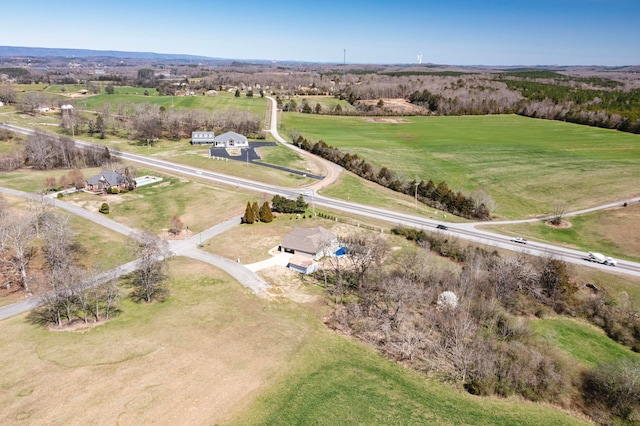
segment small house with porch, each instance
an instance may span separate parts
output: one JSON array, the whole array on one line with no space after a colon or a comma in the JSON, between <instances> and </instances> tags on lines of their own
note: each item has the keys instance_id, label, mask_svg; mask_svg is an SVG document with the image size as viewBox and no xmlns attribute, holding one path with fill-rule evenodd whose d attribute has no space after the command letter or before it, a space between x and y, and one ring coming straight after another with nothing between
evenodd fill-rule
<instances>
[{"instance_id":1,"label":"small house with porch","mask_svg":"<svg viewBox=\"0 0 640 426\"><path fill-rule=\"evenodd\" d=\"M308 228L298 227L284 237L282 244L280 246L280 250L287 253L290 253L315 260L317 260L325 256L332 256L340 247L338 242L337 235L320 226L316 228Z\"/></svg>"},{"instance_id":2,"label":"small house with porch","mask_svg":"<svg viewBox=\"0 0 640 426\"><path fill-rule=\"evenodd\" d=\"M136 186L135 180L126 173L126 169L119 169L115 171L105 170L99 172L101 173L86 180L86 190L97 193L102 192L107 192L109 188L118 188L118 190L131 189Z\"/></svg>"}]
</instances>

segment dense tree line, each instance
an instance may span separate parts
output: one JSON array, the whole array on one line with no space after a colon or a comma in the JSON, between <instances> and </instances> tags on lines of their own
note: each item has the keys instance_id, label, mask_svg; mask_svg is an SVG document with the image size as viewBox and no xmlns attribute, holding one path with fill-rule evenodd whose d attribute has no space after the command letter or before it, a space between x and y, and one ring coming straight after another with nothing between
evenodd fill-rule
<instances>
[{"instance_id":1,"label":"dense tree line","mask_svg":"<svg viewBox=\"0 0 640 426\"><path fill-rule=\"evenodd\" d=\"M84 149L76 147L74 141L71 139L47 133L36 132L28 136L25 142L23 154L24 165L30 166L36 169L43 170L62 168L74 168L97 167L102 165L110 159L108 148L92 149Z\"/></svg>"},{"instance_id":2,"label":"dense tree line","mask_svg":"<svg viewBox=\"0 0 640 426\"><path fill-rule=\"evenodd\" d=\"M308 207L308 203L305 201L303 196L299 195L296 200L292 200L282 196L278 195L274 195L271 202L271 209L273 212L284 213L304 213Z\"/></svg>"},{"instance_id":3,"label":"dense tree line","mask_svg":"<svg viewBox=\"0 0 640 426\"><path fill-rule=\"evenodd\" d=\"M549 310L578 316L583 307L599 297L572 280L567 264L557 259L528 257L522 254L506 256L473 247L463 247L457 242L436 234L428 236L421 231L399 228L394 231L415 240L420 247L393 255L383 238L371 235L341 238L348 254L344 257L326 260L324 268L314 276L336 303L334 311L326 320L329 326L368 342L390 357L421 371L436 372L460 383L468 392L479 395L518 395L534 401L545 401L565 407L577 408L606 423L614 417L633 419L640 414L640 364L607 363L587 370L569 364L566 358L532 332L525 317L545 315ZM434 259L430 248L461 261L461 268L444 268Z\"/></svg>"},{"instance_id":4,"label":"dense tree line","mask_svg":"<svg viewBox=\"0 0 640 426\"><path fill-rule=\"evenodd\" d=\"M60 168L75 169L90 167L100 167L111 159L108 148L86 149L77 148L71 139L48 133L37 132L28 136L24 144L24 149L4 155L0 159L0 171L11 171L26 166L41 170L48 170Z\"/></svg>"},{"instance_id":5,"label":"dense tree line","mask_svg":"<svg viewBox=\"0 0 640 426\"><path fill-rule=\"evenodd\" d=\"M253 137L261 137L262 124L259 116L246 111L230 110L221 110L211 111L192 109L169 109L150 103L140 103L120 102L113 107L107 103L101 112L97 112L94 119L80 117L74 134L85 132L91 134L98 133L102 139L107 134L128 138L146 144L161 138L176 140L190 137L193 131L202 130L212 130L218 133L233 131Z\"/></svg>"},{"instance_id":6,"label":"dense tree line","mask_svg":"<svg viewBox=\"0 0 640 426\"><path fill-rule=\"evenodd\" d=\"M392 190L416 197L420 202L441 210L464 217L485 220L490 218L492 202L489 202L488 196L476 200L463 194L459 191L456 192L450 189L444 180L437 185L430 179L429 182L403 179L397 173L385 167L377 168L357 154L343 153L337 148L327 145L324 141L312 142L299 135L295 141L296 145L303 149L335 163L363 178L381 185Z\"/></svg>"}]
</instances>

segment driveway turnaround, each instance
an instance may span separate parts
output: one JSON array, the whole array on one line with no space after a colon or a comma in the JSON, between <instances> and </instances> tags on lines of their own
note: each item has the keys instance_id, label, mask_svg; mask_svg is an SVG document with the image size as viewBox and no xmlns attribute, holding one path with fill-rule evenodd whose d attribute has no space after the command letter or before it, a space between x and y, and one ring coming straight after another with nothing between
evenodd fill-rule
<instances>
[{"instance_id":1,"label":"driveway turnaround","mask_svg":"<svg viewBox=\"0 0 640 426\"><path fill-rule=\"evenodd\" d=\"M248 288L258 295L265 295L264 291L269 285L253 271L238 263L220 256L199 250L198 246L203 242L240 224L240 216L235 216L185 240L175 240L169 241L170 248L173 255L183 256L202 261L210 264L223 270L233 277L242 285ZM51 199L52 205L78 215L114 231L131 237L136 234L136 230L107 218L103 215L89 211L69 203ZM5 306L0 308L0 320L29 311L41 305L43 301L40 297L33 296L20 302ZM98 285L113 279L121 277L132 272L136 269L137 260L135 260L91 278L92 285ZM38 199L37 195L11 189L0 187L0 193L31 199Z\"/></svg>"}]
</instances>

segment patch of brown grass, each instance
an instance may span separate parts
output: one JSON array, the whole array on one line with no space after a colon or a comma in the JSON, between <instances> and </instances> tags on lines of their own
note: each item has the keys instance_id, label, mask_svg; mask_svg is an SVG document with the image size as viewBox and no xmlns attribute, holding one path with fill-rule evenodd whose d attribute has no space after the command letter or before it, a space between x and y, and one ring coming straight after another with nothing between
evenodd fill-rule
<instances>
[{"instance_id":1,"label":"patch of brown grass","mask_svg":"<svg viewBox=\"0 0 640 426\"><path fill-rule=\"evenodd\" d=\"M25 420L31 424L62 424L70 421L80 424L213 424L230 421L236 413L249 405L261 391L286 371L293 358L317 326L315 321L302 320L307 314L289 304L274 304L250 294L220 271L192 260L177 258L170 261L171 298L162 304L138 305L126 301L122 304L123 314L108 323L81 333L55 333L27 324L23 315L0 322L0 345L7 356L0 365L0 424L12 424Z\"/></svg>"}]
</instances>

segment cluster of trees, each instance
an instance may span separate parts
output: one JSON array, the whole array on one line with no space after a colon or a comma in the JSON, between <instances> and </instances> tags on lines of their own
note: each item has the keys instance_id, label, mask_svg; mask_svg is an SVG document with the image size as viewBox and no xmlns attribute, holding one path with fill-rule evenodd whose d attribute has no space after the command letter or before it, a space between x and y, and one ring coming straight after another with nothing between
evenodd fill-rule
<instances>
[{"instance_id":1,"label":"cluster of trees","mask_svg":"<svg viewBox=\"0 0 640 426\"><path fill-rule=\"evenodd\" d=\"M554 258L530 258L521 254L504 256L478 248L454 246L462 263L461 269L443 268L428 251L432 241L447 239L436 235L429 239L422 239L416 231L398 228L395 232L408 235L423 246L392 256L384 238L375 235L341 238L347 249L347 257L329 259L315 277L337 304L327 322L329 326L362 339L392 358L421 371L435 371L462 384L469 393L481 395L518 395L534 401L545 401L563 406L584 409L591 415L611 420L612 415L630 419L639 414L640 362L632 365L603 364L592 369L582 369L568 363L567 359L530 330L526 317L550 311L576 313L589 295L580 294L578 285L572 281L566 263ZM447 242L439 242L440 250L446 251Z\"/></svg>"},{"instance_id":2,"label":"cluster of trees","mask_svg":"<svg viewBox=\"0 0 640 426\"><path fill-rule=\"evenodd\" d=\"M403 179L395 172L385 167L377 168L357 154L343 153L337 148L328 145L323 141L313 143L299 135L295 140L296 145L303 149L335 163L363 178L398 192L413 196L419 201L432 207L463 217L484 220L490 219L491 209L496 205L489 196L482 191L478 192L478 199L466 196L459 191L455 192L449 188L446 182L442 181L436 186L432 180L427 181L429 182Z\"/></svg>"},{"instance_id":3,"label":"cluster of trees","mask_svg":"<svg viewBox=\"0 0 640 426\"><path fill-rule=\"evenodd\" d=\"M109 161L111 157L108 148L92 149L83 149L76 147L73 140L48 133L37 132L28 136L24 144L24 149L4 156L0 160L0 171L12 171L24 166L29 166L39 170L47 170L59 168L75 169L89 167L100 167Z\"/></svg>"},{"instance_id":4,"label":"cluster of trees","mask_svg":"<svg viewBox=\"0 0 640 426\"><path fill-rule=\"evenodd\" d=\"M44 277L40 284L39 291L44 302L41 306L30 313L30 321L43 325L52 324L60 326L78 319L86 323L108 318L118 311L116 304L119 294L115 280L109 279L104 284L94 283L90 278L90 273L81 263L82 256L86 253L84 249L74 241L74 234L69 223L69 216L64 216L50 211L38 218L42 224L41 230L43 239L42 252L44 260L44 266L42 270Z\"/></svg>"},{"instance_id":5,"label":"cluster of trees","mask_svg":"<svg viewBox=\"0 0 640 426\"><path fill-rule=\"evenodd\" d=\"M54 212L47 198L39 197L30 200L25 211L11 209L5 199L0 195L0 285L7 289L17 287L28 293L39 293L43 304L30 313L30 320L36 324L62 326L79 320L86 323L108 319L119 312L117 303L121 295L117 280L108 273L97 274L83 265L87 251L77 242L68 216ZM132 251L137 258L136 271L129 275L133 290L131 294L134 299L147 301L160 300L167 295L165 261L171 255L167 243L148 231L133 235L135 242Z\"/></svg>"},{"instance_id":6,"label":"cluster of trees","mask_svg":"<svg viewBox=\"0 0 640 426\"><path fill-rule=\"evenodd\" d=\"M285 213L304 213L308 207L308 203L304 199L303 195L299 195L296 200L292 200L282 196L278 195L274 195L271 202L273 207L271 207L274 212Z\"/></svg>"},{"instance_id":7,"label":"cluster of trees","mask_svg":"<svg viewBox=\"0 0 640 426\"><path fill-rule=\"evenodd\" d=\"M119 102L112 111L111 105L106 104L101 112L97 113L95 119L90 119L79 115L73 128L75 134L86 132L90 134L97 133L102 138L109 134L125 137L145 144L153 142L161 138L173 140L190 137L192 131L206 129L220 132L232 131L261 138L261 121L259 116L248 111L230 110L222 110L210 111L194 109L166 109L162 106L150 103L141 103ZM66 115L62 115L63 125ZM70 113L70 118L76 113Z\"/></svg>"},{"instance_id":8,"label":"cluster of trees","mask_svg":"<svg viewBox=\"0 0 640 426\"><path fill-rule=\"evenodd\" d=\"M273 217L272 210L270 206L268 200L264 202L261 207L258 207L258 203L255 201L252 203L248 201L246 207L245 212L241 219L241 223L246 224L252 224L258 222L269 223L273 221Z\"/></svg>"}]
</instances>

